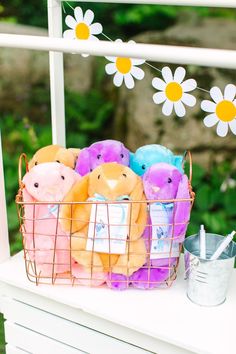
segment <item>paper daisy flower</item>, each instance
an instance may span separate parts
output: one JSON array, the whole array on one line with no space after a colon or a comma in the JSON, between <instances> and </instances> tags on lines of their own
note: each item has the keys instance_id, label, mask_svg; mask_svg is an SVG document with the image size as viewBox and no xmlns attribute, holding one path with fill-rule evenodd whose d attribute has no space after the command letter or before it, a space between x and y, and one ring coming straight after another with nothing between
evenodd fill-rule
<instances>
[{"instance_id":1,"label":"paper daisy flower","mask_svg":"<svg viewBox=\"0 0 236 354\"><path fill-rule=\"evenodd\" d=\"M224 96L221 91L218 87L213 87L210 91L210 95L214 102L207 100L202 101L201 106L202 110L210 114L205 117L203 121L206 127L212 127L217 124L216 133L221 137L225 137L228 132L228 126L231 130L236 136L236 101L235 97L236 93L236 86L232 84L227 84L224 90Z\"/></svg>"},{"instance_id":2,"label":"paper daisy flower","mask_svg":"<svg viewBox=\"0 0 236 354\"><path fill-rule=\"evenodd\" d=\"M76 7L74 10L74 17L70 15L66 15L65 21L66 25L71 29L64 31L63 35L64 38L81 40L90 40L95 41L100 40L94 35L98 35L101 34L103 29L101 24L99 23L92 23L94 19L94 13L89 8L83 15L83 11L80 7ZM88 56L88 54L82 54L82 56Z\"/></svg>"},{"instance_id":3,"label":"paper daisy flower","mask_svg":"<svg viewBox=\"0 0 236 354\"><path fill-rule=\"evenodd\" d=\"M112 75L115 74L113 80L114 85L118 87L120 87L124 81L125 86L129 89L133 89L135 85L134 78L138 80L142 80L144 77L144 71L140 68L136 66L143 64L146 61L142 59L137 59L121 57L107 57L105 58L111 62L105 66L105 70L108 75ZM114 42L121 43L122 43L122 39L118 39ZM131 43L135 44L134 40L127 43Z\"/></svg>"},{"instance_id":4,"label":"paper daisy flower","mask_svg":"<svg viewBox=\"0 0 236 354\"><path fill-rule=\"evenodd\" d=\"M165 67L161 70L164 81L159 78L153 78L152 84L154 88L161 91L154 94L153 96L153 100L156 104L160 104L164 102L162 109L162 113L167 116L171 115L174 107L175 112L178 117L183 117L186 113L185 105L192 107L196 104L196 98L186 92L194 90L197 86L197 82L193 79L189 79L183 82L186 72L183 67L179 67L175 70L174 75L169 67Z\"/></svg>"}]
</instances>

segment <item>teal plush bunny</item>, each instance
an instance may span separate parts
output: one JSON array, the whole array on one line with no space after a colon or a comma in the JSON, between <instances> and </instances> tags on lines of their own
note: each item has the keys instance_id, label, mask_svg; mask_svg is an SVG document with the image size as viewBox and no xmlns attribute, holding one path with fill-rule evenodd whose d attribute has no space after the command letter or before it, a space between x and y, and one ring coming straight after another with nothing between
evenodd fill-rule
<instances>
[{"instance_id":1,"label":"teal plush bunny","mask_svg":"<svg viewBox=\"0 0 236 354\"><path fill-rule=\"evenodd\" d=\"M135 153L130 153L130 167L137 175L142 176L148 169L148 168L157 163L166 163L170 164L174 166L183 174L183 169L182 165L183 161L183 156L176 156L167 148L161 145L155 144L150 145L146 145L141 147L137 149Z\"/></svg>"}]
</instances>

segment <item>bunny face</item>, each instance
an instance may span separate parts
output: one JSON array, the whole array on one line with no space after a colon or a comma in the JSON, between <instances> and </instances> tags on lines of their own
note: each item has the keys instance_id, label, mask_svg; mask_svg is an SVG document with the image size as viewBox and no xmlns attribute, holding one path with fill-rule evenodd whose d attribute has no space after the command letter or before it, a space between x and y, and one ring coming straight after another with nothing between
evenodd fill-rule
<instances>
[{"instance_id":1,"label":"bunny face","mask_svg":"<svg viewBox=\"0 0 236 354\"><path fill-rule=\"evenodd\" d=\"M128 167L115 163L108 163L102 165L98 167L91 173L89 177L89 181L88 192L89 196L93 196L96 194L101 194L109 200L115 200L122 196L131 196L132 193L136 188L139 181L141 185L140 178L130 169ZM142 195L142 190L140 194L140 200Z\"/></svg>"},{"instance_id":2,"label":"bunny face","mask_svg":"<svg viewBox=\"0 0 236 354\"><path fill-rule=\"evenodd\" d=\"M164 163L159 163L150 167L148 171L144 174L143 179L144 189L147 199L153 200L168 199L172 199L176 198L177 193L180 182L182 178L182 175L177 168L171 165Z\"/></svg>"},{"instance_id":3,"label":"bunny face","mask_svg":"<svg viewBox=\"0 0 236 354\"><path fill-rule=\"evenodd\" d=\"M50 202L55 201L62 201L73 185L80 177L79 175L74 172L71 168L67 167L62 164L55 162L51 162L47 163L43 163L35 166L23 177L23 182L27 191L35 200L40 201L46 201Z\"/></svg>"},{"instance_id":4,"label":"bunny face","mask_svg":"<svg viewBox=\"0 0 236 354\"><path fill-rule=\"evenodd\" d=\"M142 177L146 171L154 164L164 162L172 165L177 167L181 173L183 172L182 167L183 156L174 156L170 150L163 146L155 144L150 145L146 145L139 148L135 153L130 155L130 168L136 173Z\"/></svg>"},{"instance_id":5,"label":"bunny face","mask_svg":"<svg viewBox=\"0 0 236 354\"><path fill-rule=\"evenodd\" d=\"M89 147L82 150L78 159L75 170L83 176L88 173L92 171L97 167L104 163L115 162L119 163L128 167L129 163L129 152L121 142L113 140L105 140L93 144Z\"/></svg>"}]
</instances>

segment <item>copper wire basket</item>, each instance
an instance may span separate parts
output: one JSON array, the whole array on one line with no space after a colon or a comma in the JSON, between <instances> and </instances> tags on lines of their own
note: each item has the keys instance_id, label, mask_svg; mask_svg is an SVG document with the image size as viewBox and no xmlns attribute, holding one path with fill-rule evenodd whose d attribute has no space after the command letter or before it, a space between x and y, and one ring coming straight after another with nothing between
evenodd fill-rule
<instances>
[{"instance_id":1,"label":"copper wire basket","mask_svg":"<svg viewBox=\"0 0 236 354\"><path fill-rule=\"evenodd\" d=\"M157 200L144 200L140 201L122 200L122 205L126 205L129 210L129 215L125 224L110 224L108 207L115 204L121 204L121 202L111 201L61 202L26 202L23 198L24 183L22 181L22 165L24 161L26 173L28 170L28 164L26 155L22 154L19 159L19 190L16 196L16 203L23 244L26 273L29 280L37 285L42 284L74 285L99 286L106 283L111 288L124 289L132 286L143 289L162 288L169 288L176 279L183 239L190 219L179 222L175 221L175 212L177 203L190 203L190 213L195 198L195 194L192 189L191 183L192 179L192 159L191 154L188 150L184 156L184 161L188 155L189 163L189 177L188 182L189 198L183 199ZM85 267L74 260L74 251L76 251L72 246L75 235L71 231L66 233L60 231L61 218L60 211L63 205L69 205L71 209L78 204L85 204L95 208L95 221L86 220L88 224L92 224L95 233L92 238L91 259L90 267ZM140 269L145 274L144 278L138 275L140 270L131 273L129 266L131 257L140 257L139 253L135 254L133 245L134 241L129 238L130 230L132 226L131 222L132 210L135 204L145 204L148 215L144 230L145 245L146 249L145 262ZM94 243L97 220L97 212L100 205L104 205L107 210L107 221L105 225L107 232L105 239L109 249L106 255L106 267L102 269L94 262L96 252ZM112 227L126 227L127 233L126 246L127 262L123 267L121 276L114 276L113 270L114 260L118 256L111 253L111 243L117 240L110 232ZM158 202L160 204L173 203L173 215L171 223L166 223L162 220L155 224L150 222L150 214L151 206ZM37 217L37 208L43 205L51 208L55 207L56 215L50 216L45 220ZM169 234L154 241L152 237L153 227L171 230ZM158 249L158 256L153 258L152 242L162 242L163 254ZM175 228L181 224L185 227L181 242L177 241L175 237ZM47 227L41 227L38 233L37 226L49 221L53 218L54 231L49 233ZM38 246L38 240L45 239L50 239L51 246L46 249ZM67 255L62 262L57 260L58 251ZM67 244L65 248L58 249L58 244L63 240ZM68 218L71 224L74 219ZM30 208L30 216L26 213ZM46 261L43 257L47 254Z\"/></svg>"}]
</instances>

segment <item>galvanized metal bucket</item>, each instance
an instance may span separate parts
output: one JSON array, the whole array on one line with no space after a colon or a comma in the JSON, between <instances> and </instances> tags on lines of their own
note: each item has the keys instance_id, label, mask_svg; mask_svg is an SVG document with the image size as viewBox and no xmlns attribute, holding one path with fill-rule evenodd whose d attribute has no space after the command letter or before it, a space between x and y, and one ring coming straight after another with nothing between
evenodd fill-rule
<instances>
[{"instance_id":1,"label":"galvanized metal bucket","mask_svg":"<svg viewBox=\"0 0 236 354\"><path fill-rule=\"evenodd\" d=\"M234 262L236 254L236 243L232 241L222 254L217 260L211 261L210 258L219 246L224 238L223 236L215 234L206 233L206 259L200 259L199 235L194 235L190 236L184 241L185 263L185 268L187 283L187 295L190 300L198 305L207 306L214 306L219 305L225 301L228 286L231 274L234 266Z\"/></svg>"}]
</instances>

